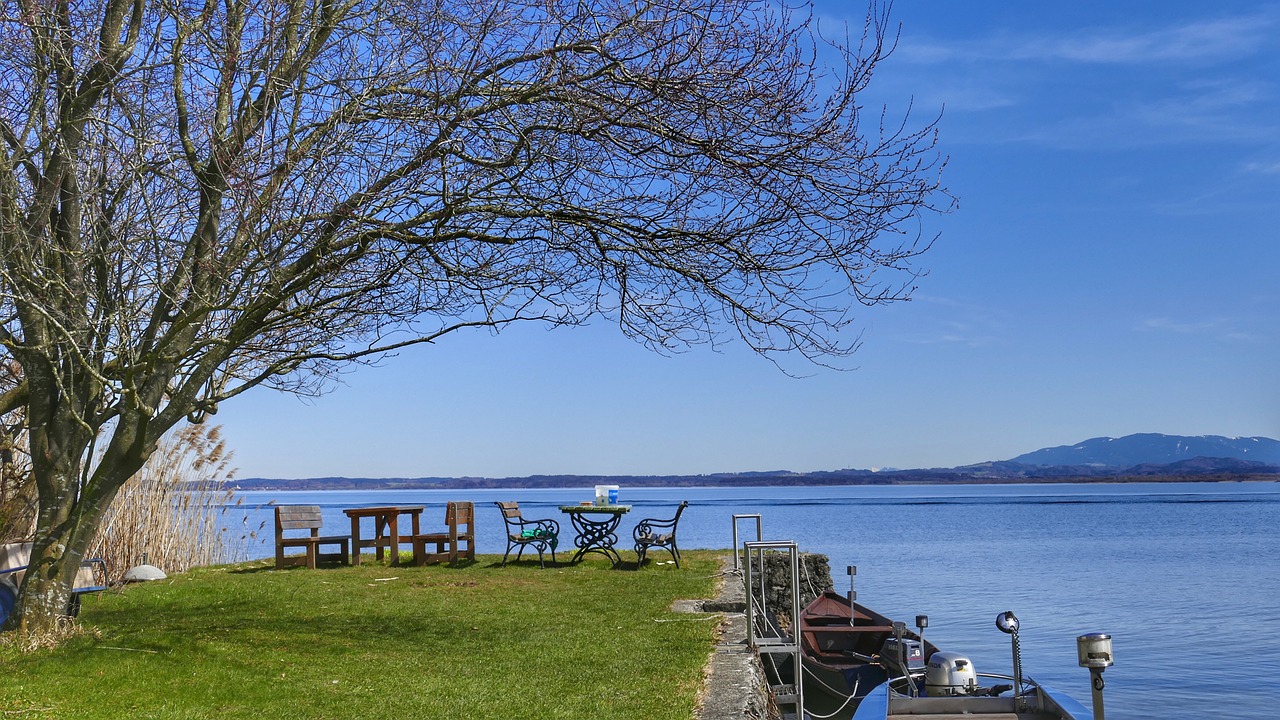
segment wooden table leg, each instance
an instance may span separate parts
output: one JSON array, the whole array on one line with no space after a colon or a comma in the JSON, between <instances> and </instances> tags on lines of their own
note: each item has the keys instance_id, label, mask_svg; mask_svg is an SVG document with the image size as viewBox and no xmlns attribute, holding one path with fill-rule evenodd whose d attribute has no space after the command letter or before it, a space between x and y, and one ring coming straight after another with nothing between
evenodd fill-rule
<instances>
[{"instance_id":1,"label":"wooden table leg","mask_svg":"<svg viewBox=\"0 0 1280 720\"><path fill-rule=\"evenodd\" d=\"M387 519L385 514L382 513L374 515L374 538L373 543L375 551L375 556L378 561L384 560L385 552L382 544L386 527Z\"/></svg>"},{"instance_id":2,"label":"wooden table leg","mask_svg":"<svg viewBox=\"0 0 1280 720\"><path fill-rule=\"evenodd\" d=\"M399 546L398 517L399 513L394 511L390 514L389 521L389 550L391 553L391 564L395 565L399 565Z\"/></svg>"},{"instance_id":3,"label":"wooden table leg","mask_svg":"<svg viewBox=\"0 0 1280 720\"><path fill-rule=\"evenodd\" d=\"M359 516L352 516L351 519L352 565L356 566L360 565L361 561L360 521Z\"/></svg>"}]
</instances>

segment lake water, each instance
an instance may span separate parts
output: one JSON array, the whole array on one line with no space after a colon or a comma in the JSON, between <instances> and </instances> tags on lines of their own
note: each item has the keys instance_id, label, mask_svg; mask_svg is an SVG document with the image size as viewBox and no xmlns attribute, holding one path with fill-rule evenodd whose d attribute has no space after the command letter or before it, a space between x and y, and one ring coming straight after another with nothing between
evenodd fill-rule
<instances>
[{"instance_id":1,"label":"lake water","mask_svg":"<svg viewBox=\"0 0 1280 720\"><path fill-rule=\"evenodd\" d=\"M680 500L690 501L679 529L682 548L731 548L733 514L761 513L765 540L795 540L802 550L829 555L837 590L847 590L846 565L857 565L858 601L910 625L918 613L930 615L927 637L941 648L967 653L979 671L1010 673L1008 638L994 628L994 617L1011 609L1021 618L1024 672L1089 705L1089 672L1077 666L1075 637L1092 631L1112 634L1116 665L1105 672L1107 717L1177 719L1278 717L1280 706L1268 691L1280 678L1256 677L1280 666L1280 483L1263 483L674 488L622 488L620 502L634 506L621 527L624 546L635 518L669 517ZM501 552L506 546L495 500L518 500L526 517L558 517L557 506L591 499L587 487L551 490L243 492L237 496L247 510L227 509L232 533L241 526L237 513L246 514L245 527L261 528L247 555L261 558L272 555L272 517L266 503L322 505L326 526L343 535L349 527L343 508L392 504L427 504L424 520L432 528L442 525L445 500L475 500L479 552ZM754 523L743 521L739 531L754 536Z\"/></svg>"}]
</instances>

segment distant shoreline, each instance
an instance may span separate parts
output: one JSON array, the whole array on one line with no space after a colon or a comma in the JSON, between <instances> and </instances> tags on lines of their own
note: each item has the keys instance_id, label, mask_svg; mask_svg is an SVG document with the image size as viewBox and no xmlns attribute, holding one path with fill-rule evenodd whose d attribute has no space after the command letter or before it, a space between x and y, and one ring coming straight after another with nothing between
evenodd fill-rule
<instances>
[{"instance_id":1,"label":"distant shoreline","mask_svg":"<svg viewBox=\"0 0 1280 720\"><path fill-rule=\"evenodd\" d=\"M988 477L950 471L898 471L890 473L845 474L758 474L699 476L612 476L566 475L513 478L328 478L282 479L251 478L224 482L223 488L244 491L273 490L281 491L362 490L491 489L511 488L524 489L577 487L599 484L614 484L632 487L749 487L919 485L1026 484L1091 484L1251 482L1280 482L1280 469L1270 472L1146 475L1132 474L1076 476Z\"/></svg>"}]
</instances>

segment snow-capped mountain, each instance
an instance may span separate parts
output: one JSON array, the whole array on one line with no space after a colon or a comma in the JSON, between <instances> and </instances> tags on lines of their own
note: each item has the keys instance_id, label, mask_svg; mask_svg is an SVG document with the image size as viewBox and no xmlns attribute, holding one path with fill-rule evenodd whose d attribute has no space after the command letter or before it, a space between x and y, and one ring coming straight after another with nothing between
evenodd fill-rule
<instances>
[{"instance_id":1,"label":"snow-capped mountain","mask_svg":"<svg viewBox=\"0 0 1280 720\"><path fill-rule=\"evenodd\" d=\"M1117 468L1124 468L1147 464L1168 464L1200 457L1209 458L1224 458L1280 465L1280 441L1263 437L1183 436L1152 433L1143 433L1116 438L1103 437L1090 439L1073 445L1045 448L1011 458L1011 462L1033 465L1056 466L1072 466L1093 465Z\"/></svg>"}]
</instances>

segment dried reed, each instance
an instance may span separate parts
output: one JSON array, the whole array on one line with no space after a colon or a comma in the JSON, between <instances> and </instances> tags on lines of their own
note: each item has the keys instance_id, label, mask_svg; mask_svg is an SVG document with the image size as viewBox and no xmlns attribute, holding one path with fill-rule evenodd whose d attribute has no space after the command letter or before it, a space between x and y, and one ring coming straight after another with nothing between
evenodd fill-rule
<instances>
[{"instance_id":1,"label":"dried reed","mask_svg":"<svg viewBox=\"0 0 1280 720\"><path fill-rule=\"evenodd\" d=\"M235 532L221 523L230 505L234 492L224 488L223 482L235 475L230 463L232 455L226 448L218 426L188 425L166 439L139 473L122 488L105 517L87 556L103 558L114 574L144 563L156 566L168 573L181 572L196 567L244 559L249 545L261 529L244 527Z\"/></svg>"},{"instance_id":2,"label":"dried reed","mask_svg":"<svg viewBox=\"0 0 1280 720\"><path fill-rule=\"evenodd\" d=\"M25 429L25 412L23 408L17 408L3 418L4 422L0 424L0 542L29 538L34 530L34 522L37 514L36 495L31 473L31 465ZM0 361L0 391L10 390L21 383L22 376L21 367L11 360Z\"/></svg>"},{"instance_id":3,"label":"dried reed","mask_svg":"<svg viewBox=\"0 0 1280 720\"><path fill-rule=\"evenodd\" d=\"M37 509L35 487L31 480L30 465L24 454L14 453L11 457L25 461L0 464L0 543L29 538L33 532Z\"/></svg>"},{"instance_id":4,"label":"dried reed","mask_svg":"<svg viewBox=\"0 0 1280 720\"><path fill-rule=\"evenodd\" d=\"M0 645L11 647L20 652L28 653L37 651L57 648L72 638L87 635L100 638L102 634L96 629L79 623L76 618L66 617L55 618L54 624L50 630L42 632L15 631L0 633ZM1 715L9 711L0 711Z\"/></svg>"}]
</instances>

